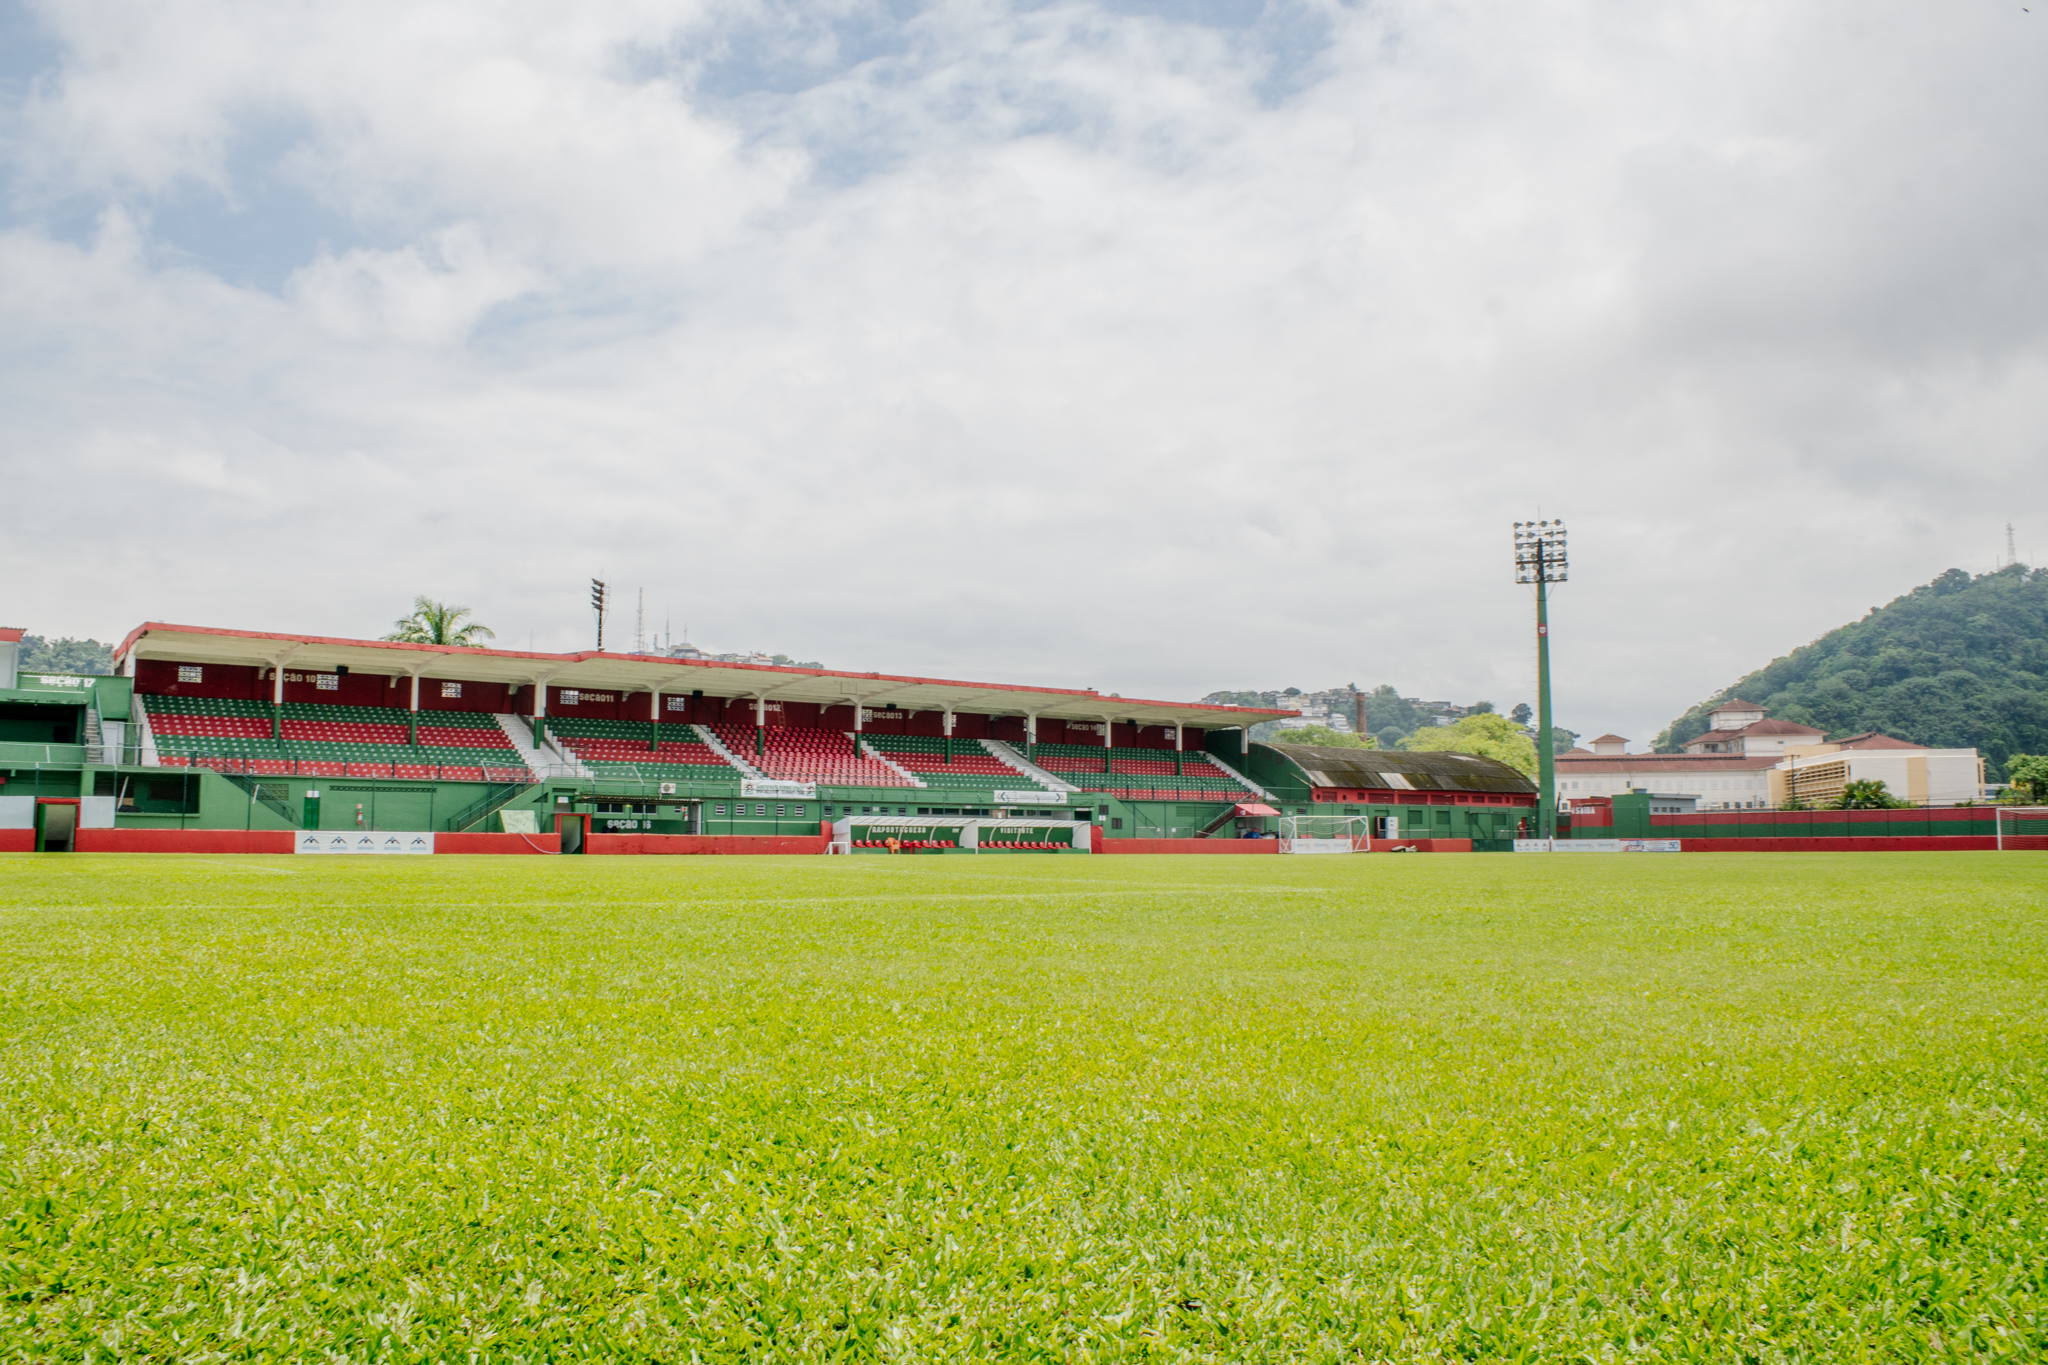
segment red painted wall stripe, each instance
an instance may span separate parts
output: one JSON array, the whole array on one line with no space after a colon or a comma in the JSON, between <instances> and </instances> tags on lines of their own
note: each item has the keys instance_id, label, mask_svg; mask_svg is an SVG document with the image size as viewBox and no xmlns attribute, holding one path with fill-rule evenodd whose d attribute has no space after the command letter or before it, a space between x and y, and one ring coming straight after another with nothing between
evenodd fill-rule
<instances>
[{"instance_id":1,"label":"red painted wall stripe","mask_svg":"<svg viewBox=\"0 0 2048 1365\"><path fill-rule=\"evenodd\" d=\"M1242 854L1269 854L1278 852L1279 841L1274 839L1247 840L1235 839L1165 839L1105 838L1094 844L1093 852L1105 854L1196 854L1219 855Z\"/></svg>"},{"instance_id":2,"label":"red painted wall stripe","mask_svg":"<svg viewBox=\"0 0 2048 1365\"><path fill-rule=\"evenodd\" d=\"M478 832L474 833L440 833L435 836L435 854L468 855L558 855L560 851L560 836L552 833L535 835Z\"/></svg>"},{"instance_id":3,"label":"red painted wall stripe","mask_svg":"<svg viewBox=\"0 0 2048 1365\"><path fill-rule=\"evenodd\" d=\"M823 855L831 841L823 835L794 836L670 835L648 834L592 834L585 840L586 852L593 855L657 854L666 855Z\"/></svg>"},{"instance_id":4,"label":"red painted wall stripe","mask_svg":"<svg viewBox=\"0 0 2048 1365\"><path fill-rule=\"evenodd\" d=\"M1810 837L1682 839L1681 847L1684 852L1756 851L1828 851L1851 852L1900 851L1989 851L1998 848L1998 839L1992 835L1967 835L1963 836L1898 836ZM2003 846L2008 850L2048 850L2048 836L2024 836L2006 835Z\"/></svg>"},{"instance_id":5,"label":"red painted wall stripe","mask_svg":"<svg viewBox=\"0 0 2048 1365\"><path fill-rule=\"evenodd\" d=\"M288 831L180 830L154 829L80 829L76 835L76 851L85 853L292 854L295 835Z\"/></svg>"}]
</instances>

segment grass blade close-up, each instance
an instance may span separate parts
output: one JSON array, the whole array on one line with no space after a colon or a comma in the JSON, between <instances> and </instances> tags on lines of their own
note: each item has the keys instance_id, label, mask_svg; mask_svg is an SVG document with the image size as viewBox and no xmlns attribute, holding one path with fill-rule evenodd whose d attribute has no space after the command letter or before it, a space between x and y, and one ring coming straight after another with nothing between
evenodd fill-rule
<instances>
[{"instance_id":1,"label":"grass blade close-up","mask_svg":"<svg viewBox=\"0 0 2048 1365\"><path fill-rule=\"evenodd\" d=\"M6 1298L0 1360L626 1360L1898 1361L2041 1359L2045 1354L2048 854L1227 858L0 858L4 1009L0 1168Z\"/></svg>"}]
</instances>

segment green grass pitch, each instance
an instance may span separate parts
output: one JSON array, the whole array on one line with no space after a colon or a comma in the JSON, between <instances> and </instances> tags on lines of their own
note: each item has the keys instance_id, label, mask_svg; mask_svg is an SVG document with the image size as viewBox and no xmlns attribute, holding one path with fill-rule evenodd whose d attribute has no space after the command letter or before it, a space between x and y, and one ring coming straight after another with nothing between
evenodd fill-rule
<instances>
[{"instance_id":1,"label":"green grass pitch","mask_svg":"<svg viewBox=\"0 0 2048 1365\"><path fill-rule=\"evenodd\" d=\"M0 1360L309 1361L777 1360L1756 1361L2038 1360L2047 1356L2048 854L1597 857L584 859L1 858Z\"/></svg>"}]
</instances>

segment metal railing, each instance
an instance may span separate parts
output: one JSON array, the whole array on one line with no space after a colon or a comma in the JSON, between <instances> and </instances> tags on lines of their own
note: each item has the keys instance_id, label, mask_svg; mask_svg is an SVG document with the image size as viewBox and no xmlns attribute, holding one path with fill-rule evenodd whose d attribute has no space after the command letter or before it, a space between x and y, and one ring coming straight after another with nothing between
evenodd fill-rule
<instances>
[{"instance_id":1,"label":"metal railing","mask_svg":"<svg viewBox=\"0 0 2048 1365\"><path fill-rule=\"evenodd\" d=\"M294 829L303 827L299 813L293 810L287 800L278 798L265 790L265 784L254 778L245 775L222 773L223 777L248 795L253 805L260 805Z\"/></svg>"},{"instance_id":2,"label":"metal railing","mask_svg":"<svg viewBox=\"0 0 2048 1365\"><path fill-rule=\"evenodd\" d=\"M574 772L562 765L553 765L548 773L535 774L527 765L481 764L464 765L392 762L364 762L333 760L251 758L237 756L181 755L161 757L160 768L203 768L228 776L265 777L323 777L480 782L530 781L549 776L575 776Z\"/></svg>"},{"instance_id":3,"label":"metal railing","mask_svg":"<svg viewBox=\"0 0 2048 1365\"><path fill-rule=\"evenodd\" d=\"M490 815L538 784L537 780L522 780L509 782L493 787L477 800L448 819L447 828L454 832L466 831L488 819Z\"/></svg>"}]
</instances>

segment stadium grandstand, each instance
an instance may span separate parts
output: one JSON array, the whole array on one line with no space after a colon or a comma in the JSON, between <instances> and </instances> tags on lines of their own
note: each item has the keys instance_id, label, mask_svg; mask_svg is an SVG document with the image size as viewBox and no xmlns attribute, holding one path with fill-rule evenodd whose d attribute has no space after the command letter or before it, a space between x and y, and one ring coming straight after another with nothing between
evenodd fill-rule
<instances>
[{"instance_id":1,"label":"stadium grandstand","mask_svg":"<svg viewBox=\"0 0 2048 1365\"><path fill-rule=\"evenodd\" d=\"M1292 711L1125 698L1100 692L611 652L549 654L149 623L136 628L115 649L115 677L14 676L11 652L0 655L0 820L19 826L22 797L34 801L37 847L66 845L44 829L43 805L71 805L78 828L556 832L567 818L589 832L812 836L845 819L1090 822L1104 839L1226 839L1272 835L1281 817L1313 811L1355 813L1408 833L1493 844L1511 838L1535 788L1509 769L1460 756L1371 754L1365 767L1343 767L1366 751L1309 751L1249 742L1249 727ZM1062 839L994 838L983 845L1071 846Z\"/></svg>"}]
</instances>

